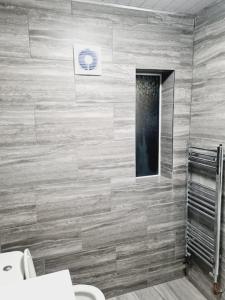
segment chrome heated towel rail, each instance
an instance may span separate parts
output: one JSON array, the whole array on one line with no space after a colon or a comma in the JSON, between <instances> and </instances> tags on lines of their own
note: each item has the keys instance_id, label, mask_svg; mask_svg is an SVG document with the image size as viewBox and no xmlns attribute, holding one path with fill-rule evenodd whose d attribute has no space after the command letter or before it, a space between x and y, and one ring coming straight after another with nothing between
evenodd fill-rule
<instances>
[{"instance_id":1,"label":"chrome heated towel rail","mask_svg":"<svg viewBox=\"0 0 225 300\"><path fill-rule=\"evenodd\" d=\"M186 236L186 257L189 261L192 256L198 257L209 269L209 273L212 275L214 284L214 293L219 293L218 282L220 259L221 212L222 190L223 168L223 149L221 144L215 150L211 150L194 147L190 147L188 153L187 196L187 213ZM207 221L210 225L207 229ZM196 178L201 178L197 182ZM210 176L210 180L206 179ZM192 175L196 173L199 175ZM202 182L206 182L203 185Z\"/></svg>"}]
</instances>

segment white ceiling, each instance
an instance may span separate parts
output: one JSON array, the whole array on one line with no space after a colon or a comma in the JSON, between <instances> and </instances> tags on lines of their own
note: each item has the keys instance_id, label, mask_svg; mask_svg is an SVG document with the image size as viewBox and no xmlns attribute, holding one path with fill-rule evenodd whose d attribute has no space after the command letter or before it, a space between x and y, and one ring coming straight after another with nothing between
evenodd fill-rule
<instances>
[{"instance_id":1,"label":"white ceiling","mask_svg":"<svg viewBox=\"0 0 225 300\"><path fill-rule=\"evenodd\" d=\"M88 2L96 2L121 5L127 6L131 6L145 9L156 10L164 11L168 12L186 14L192 14L197 15L200 10L213 4L218 2L218 0L88 0Z\"/></svg>"}]
</instances>

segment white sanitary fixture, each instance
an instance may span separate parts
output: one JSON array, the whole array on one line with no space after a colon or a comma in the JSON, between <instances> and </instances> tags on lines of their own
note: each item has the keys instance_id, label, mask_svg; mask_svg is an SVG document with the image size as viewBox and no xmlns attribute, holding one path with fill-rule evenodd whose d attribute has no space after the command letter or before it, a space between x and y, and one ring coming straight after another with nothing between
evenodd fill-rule
<instances>
[{"instance_id":1,"label":"white sanitary fixture","mask_svg":"<svg viewBox=\"0 0 225 300\"><path fill-rule=\"evenodd\" d=\"M0 254L0 285L10 284L17 281L23 280L27 280L33 278L37 276L30 251L27 249L23 252L17 251L5 253ZM97 288L93 286L89 285L77 284L79 285L73 285L73 288L76 300L105 300L103 293Z\"/></svg>"},{"instance_id":2,"label":"white sanitary fixture","mask_svg":"<svg viewBox=\"0 0 225 300\"><path fill-rule=\"evenodd\" d=\"M15 252L1 253L0 256L0 285L10 284L11 283L24 280L24 270L23 261L24 263L23 256L24 258L23 252L17 251L13 251Z\"/></svg>"}]
</instances>

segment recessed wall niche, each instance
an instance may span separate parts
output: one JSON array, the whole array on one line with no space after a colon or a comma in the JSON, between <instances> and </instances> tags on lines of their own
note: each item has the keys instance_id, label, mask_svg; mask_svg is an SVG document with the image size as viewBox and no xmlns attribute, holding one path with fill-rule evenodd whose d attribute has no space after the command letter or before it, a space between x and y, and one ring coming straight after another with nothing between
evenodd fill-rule
<instances>
[{"instance_id":1,"label":"recessed wall niche","mask_svg":"<svg viewBox=\"0 0 225 300\"><path fill-rule=\"evenodd\" d=\"M172 70L151 70L137 69L136 72L136 176L138 177L156 175L161 175L167 177L171 177L173 168L173 132L174 98L174 94L175 72Z\"/></svg>"}]
</instances>

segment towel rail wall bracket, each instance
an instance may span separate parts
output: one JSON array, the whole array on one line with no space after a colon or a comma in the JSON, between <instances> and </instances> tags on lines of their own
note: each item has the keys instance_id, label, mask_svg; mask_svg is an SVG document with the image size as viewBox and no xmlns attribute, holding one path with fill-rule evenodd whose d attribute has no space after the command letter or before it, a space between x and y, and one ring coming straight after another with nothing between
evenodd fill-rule
<instances>
[{"instance_id":1,"label":"towel rail wall bracket","mask_svg":"<svg viewBox=\"0 0 225 300\"><path fill-rule=\"evenodd\" d=\"M209 269L209 273L213 279L213 292L216 296L222 293L219 282L220 259L221 251L221 214L222 196L223 174L223 148L221 144L216 149L212 150L194 147L189 147L188 152L187 179L187 204L186 213L187 217L186 226L186 274L192 263L192 257L197 257ZM201 183L203 181L197 182L192 175L197 171L199 174L199 178L210 175L210 179L214 184L215 188L213 188ZM211 224L210 229L205 229L204 224L201 223L203 219ZM193 220L193 215L197 216Z\"/></svg>"}]
</instances>

